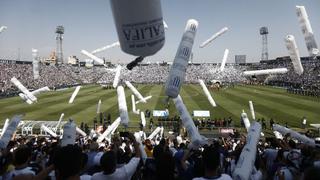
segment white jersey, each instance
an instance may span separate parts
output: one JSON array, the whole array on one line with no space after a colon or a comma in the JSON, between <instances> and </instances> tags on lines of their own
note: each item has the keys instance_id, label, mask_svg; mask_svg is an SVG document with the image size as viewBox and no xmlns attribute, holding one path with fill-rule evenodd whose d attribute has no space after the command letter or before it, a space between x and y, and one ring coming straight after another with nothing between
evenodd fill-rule
<instances>
[{"instance_id":1,"label":"white jersey","mask_svg":"<svg viewBox=\"0 0 320 180\"><path fill-rule=\"evenodd\" d=\"M119 168L117 168L115 172L107 175L102 172L96 173L92 176L91 180L106 180L104 179L113 180L130 180L132 176L135 172L140 160L140 158L137 158L135 157L131 159L129 163Z\"/></svg>"},{"instance_id":2,"label":"white jersey","mask_svg":"<svg viewBox=\"0 0 320 180\"><path fill-rule=\"evenodd\" d=\"M229 175L225 174L222 174L219 176L207 178L203 177L195 178L192 179L194 180L232 180L232 179Z\"/></svg>"},{"instance_id":3,"label":"white jersey","mask_svg":"<svg viewBox=\"0 0 320 180\"><path fill-rule=\"evenodd\" d=\"M12 171L10 177L12 178L16 176L23 175L35 175L35 172L31 170L33 169L30 167L26 167L22 169L16 169Z\"/></svg>"}]
</instances>

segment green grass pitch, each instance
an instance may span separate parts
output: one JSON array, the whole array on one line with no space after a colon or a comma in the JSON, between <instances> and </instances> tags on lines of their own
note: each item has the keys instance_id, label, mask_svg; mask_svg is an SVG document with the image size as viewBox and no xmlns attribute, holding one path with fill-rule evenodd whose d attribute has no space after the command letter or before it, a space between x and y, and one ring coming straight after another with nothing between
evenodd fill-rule
<instances>
[{"instance_id":1,"label":"green grass pitch","mask_svg":"<svg viewBox=\"0 0 320 180\"><path fill-rule=\"evenodd\" d=\"M201 88L199 85L184 85L180 93L189 111L198 110L209 110L212 118L232 117L236 125L239 125L241 111L245 110L251 120L248 102L249 100L253 101L256 114L256 118L265 118L268 124L270 117L274 118L276 122L282 124L286 122L292 127L300 127L302 117L306 116L309 123L320 123L320 100L315 98L297 95L289 94L284 90L265 86L237 86L233 88L223 89L219 91L210 91L217 104L215 108L210 105ZM61 113L65 114L65 120L71 116L77 123L86 122L92 127L93 119L96 115L96 110L99 99L102 99L101 111L111 113L112 121L118 116L118 107L116 89L105 90L98 85L88 85L81 88L73 104L68 104L69 99L75 88L70 88L63 91L54 91L45 93L38 96L38 102L29 106L18 97L8 98L0 100L0 124L3 124L6 118L11 118L14 114L25 113L23 120L58 120ZM153 95L153 96L146 104L140 103L137 105L137 109L144 110L148 109L165 110L164 102L165 98L163 85L137 85L138 89L143 96ZM131 102L131 90L125 89L130 120L130 125L137 126L140 118L140 116L132 113ZM169 110L170 116L174 116L176 113L174 105L171 100Z\"/></svg>"}]
</instances>

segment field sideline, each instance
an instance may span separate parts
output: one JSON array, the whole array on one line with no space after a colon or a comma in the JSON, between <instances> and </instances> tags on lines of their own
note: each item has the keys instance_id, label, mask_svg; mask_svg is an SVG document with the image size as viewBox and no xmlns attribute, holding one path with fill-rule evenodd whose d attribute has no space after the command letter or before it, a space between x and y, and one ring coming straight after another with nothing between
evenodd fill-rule
<instances>
[{"instance_id":1,"label":"field sideline","mask_svg":"<svg viewBox=\"0 0 320 180\"><path fill-rule=\"evenodd\" d=\"M279 89L265 86L237 86L233 88L223 89L219 91L210 91L217 104L217 108L212 108L199 85L184 85L181 91L181 95L189 111L198 110L210 110L211 118L222 118L231 116L235 124L239 125L241 111L245 110L251 120L248 101L252 100L254 105L257 119L264 117L267 121L267 126L271 117L281 124L288 122L289 126L294 127L300 127L302 117L306 116L309 123L320 123L320 100L313 98L304 96L289 94L283 89ZM97 85L91 85L82 87L73 104L68 104L68 101L75 88L71 88L61 91L48 92L38 96L38 103L31 105L26 104L18 97L7 98L0 100L0 124L3 124L6 118L11 118L14 114L25 113L24 120L58 120L61 113L65 113L65 120L71 116L77 123L86 122L92 127L93 119L96 115L96 110L99 99L102 99L101 112L111 112L112 122L118 115L118 107L116 90L112 89L106 90ZM150 95L154 96L145 104L141 103L137 104L137 109L143 110L150 109L162 110L166 109L163 102L165 98L163 85L137 85L138 89L144 97ZM126 88L126 94L130 120L131 125L137 125L140 117L132 113L131 102L131 91ZM171 100L169 110L170 116L174 116L176 113L174 105Z\"/></svg>"}]
</instances>

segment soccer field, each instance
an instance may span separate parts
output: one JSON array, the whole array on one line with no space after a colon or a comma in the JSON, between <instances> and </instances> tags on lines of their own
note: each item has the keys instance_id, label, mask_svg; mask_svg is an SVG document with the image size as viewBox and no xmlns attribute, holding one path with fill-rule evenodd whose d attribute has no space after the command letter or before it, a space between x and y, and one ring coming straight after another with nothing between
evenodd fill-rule
<instances>
[{"instance_id":1,"label":"soccer field","mask_svg":"<svg viewBox=\"0 0 320 180\"><path fill-rule=\"evenodd\" d=\"M232 117L236 125L240 125L240 114L244 109L251 120L248 102L249 100L253 101L257 119L264 117L268 123L271 116L278 123L282 124L286 122L291 126L296 127L300 127L302 117L306 116L309 123L320 123L320 100L315 98L297 95L289 94L283 89L279 89L265 86L237 86L233 88L223 89L219 91L210 91L217 104L215 108L210 105L201 88L199 85L184 85L180 93L190 113L194 110L209 110L212 118ZM38 96L38 103L30 105L24 102L18 97L7 98L0 100L0 124L3 124L6 118L10 118L15 114L25 113L23 120L58 120L61 113L65 113L65 120L71 117L79 124L86 121L91 127L93 123L93 119L96 115L97 104L100 98L102 100L101 111L111 113L112 122L118 115L118 111L117 94L115 89L103 89L99 85L82 86L73 104L68 104L69 99L75 88L71 88L61 91L54 91L42 94ZM143 110L164 110L165 106L164 102L166 97L164 94L164 85L138 85L137 88L143 96L153 95L152 97L146 104L140 103L137 105L137 109ZM130 125L137 126L139 121L140 116L132 113L131 102L131 90L125 89L130 120ZM171 100L169 110L170 116L174 116L176 113L174 105Z\"/></svg>"}]
</instances>

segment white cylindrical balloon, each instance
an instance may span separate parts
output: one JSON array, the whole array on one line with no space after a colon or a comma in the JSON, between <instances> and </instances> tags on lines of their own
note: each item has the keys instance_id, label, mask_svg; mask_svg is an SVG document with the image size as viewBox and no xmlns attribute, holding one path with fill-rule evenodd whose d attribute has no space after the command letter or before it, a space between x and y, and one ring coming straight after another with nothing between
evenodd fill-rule
<instances>
[{"instance_id":1,"label":"white cylindrical balloon","mask_svg":"<svg viewBox=\"0 0 320 180\"><path fill-rule=\"evenodd\" d=\"M76 128L76 132L84 137L88 136L87 135L84 131L77 127Z\"/></svg>"},{"instance_id":2,"label":"white cylindrical balloon","mask_svg":"<svg viewBox=\"0 0 320 180\"><path fill-rule=\"evenodd\" d=\"M79 91L81 87L82 86L77 86L75 90L69 100L69 104L73 103L73 102Z\"/></svg>"},{"instance_id":3,"label":"white cylindrical balloon","mask_svg":"<svg viewBox=\"0 0 320 180\"><path fill-rule=\"evenodd\" d=\"M134 114L140 114L140 110L136 110L136 106L135 99L134 95L131 95L132 105L132 110Z\"/></svg>"},{"instance_id":4,"label":"white cylindrical balloon","mask_svg":"<svg viewBox=\"0 0 320 180\"><path fill-rule=\"evenodd\" d=\"M147 158L147 155L144 149L144 147L142 143L141 137L139 132L135 132L134 135L136 140L139 144L139 148L141 153L141 157L143 161L144 165Z\"/></svg>"},{"instance_id":5,"label":"white cylindrical balloon","mask_svg":"<svg viewBox=\"0 0 320 180\"><path fill-rule=\"evenodd\" d=\"M167 23L163 20L164 28L165 29L166 29L167 31L168 27Z\"/></svg>"},{"instance_id":6,"label":"white cylindrical balloon","mask_svg":"<svg viewBox=\"0 0 320 180\"><path fill-rule=\"evenodd\" d=\"M255 120L255 113L253 103L252 101L249 101L249 106L251 114L253 120Z\"/></svg>"},{"instance_id":7,"label":"white cylindrical balloon","mask_svg":"<svg viewBox=\"0 0 320 180\"><path fill-rule=\"evenodd\" d=\"M244 72L244 76L262 75L277 74L284 74L288 72L287 68L275 68L273 69L268 69L260 70L246 71Z\"/></svg>"},{"instance_id":8,"label":"white cylindrical balloon","mask_svg":"<svg viewBox=\"0 0 320 180\"><path fill-rule=\"evenodd\" d=\"M152 139L158 134L161 132L161 127L157 127L148 137L147 139Z\"/></svg>"},{"instance_id":9,"label":"white cylindrical balloon","mask_svg":"<svg viewBox=\"0 0 320 180\"><path fill-rule=\"evenodd\" d=\"M98 115L101 111L101 99L99 99L97 107L97 113Z\"/></svg>"},{"instance_id":10,"label":"white cylindrical balloon","mask_svg":"<svg viewBox=\"0 0 320 180\"><path fill-rule=\"evenodd\" d=\"M129 118L127 108L126 99L124 89L122 86L118 86L117 88L118 102L120 116L121 120L121 124L125 126L126 127L127 127L129 122Z\"/></svg>"},{"instance_id":11,"label":"white cylindrical balloon","mask_svg":"<svg viewBox=\"0 0 320 180\"><path fill-rule=\"evenodd\" d=\"M229 30L227 29L229 28L225 27L223 28L208 39L201 44L200 47L201 48L205 47L206 46L210 43L215 39L223 34Z\"/></svg>"},{"instance_id":12,"label":"white cylindrical balloon","mask_svg":"<svg viewBox=\"0 0 320 180\"><path fill-rule=\"evenodd\" d=\"M140 93L129 81L125 81L125 83L137 98L144 103L146 103L146 101Z\"/></svg>"},{"instance_id":13,"label":"white cylindrical balloon","mask_svg":"<svg viewBox=\"0 0 320 180\"><path fill-rule=\"evenodd\" d=\"M41 129L53 137L55 137L56 139L57 135L57 134L53 132L53 131L43 124L41 125Z\"/></svg>"},{"instance_id":14,"label":"white cylindrical balloon","mask_svg":"<svg viewBox=\"0 0 320 180\"><path fill-rule=\"evenodd\" d=\"M8 28L6 27L8 26L1 26L0 29L0 33L1 33Z\"/></svg>"},{"instance_id":15,"label":"white cylindrical balloon","mask_svg":"<svg viewBox=\"0 0 320 180\"><path fill-rule=\"evenodd\" d=\"M282 134L277 131L273 131L274 134L277 139L283 139L283 138Z\"/></svg>"},{"instance_id":16,"label":"white cylindrical balloon","mask_svg":"<svg viewBox=\"0 0 320 180\"><path fill-rule=\"evenodd\" d=\"M146 97L142 98L146 101L152 98L152 96L148 96ZM143 101L139 100L134 103L137 104Z\"/></svg>"},{"instance_id":17,"label":"white cylindrical balloon","mask_svg":"<svg viewBox=\"0 0 320 180\"><path fill-rule=\"evenodd\" d=\"M32 94L36 96L37 95L44 92L50 91L50 89L46 86L44 87L43 87L31 92Z\"/></svg>"},{"instance_id":18,"label":"white cylindrical balloon","mask_svg":"<svg viewBox=\"0 0 320 180\"><path fill-rule=\"evenodd\" d=\"M120 75L121 70L121 66L119 64L116 69L116 71L113 83L113 87L116 88L118 86Z\"/></svg>"},{"instance_id":19,"label":"white cylindrical balloon","mask_svg":"<svg viewBox=\"0 0 320 180\"><path fill-rule=\"evenodd\" d=\"M248 132L248 135L246 139L246 143L241 153L235 168L233 172L233 179L242 180L248 180L253 170L254 165L256 157L257 145L258 144L261 132L261 126L258 122L254 122L250 128Z\"/></svg>"},{"instance_id":20,"label":"white cylindrical balloon","mask_svg":"<svg viewBox=\"0 0 320 180\"><path fill-rule=\"evenodd\" d=\"M225 49L224 54L220 68L220 71L223 72L227 59L229 54L229 50L227 49Z\"/></svg>"},{"instance_id":21,"label":"white cylindrical balloon","mask_svg":"<svg viewBox=\"0 0 320 180\"><path fill-rule=\"evenodd\" d=\"M0 139L0 149L5 149L7 146L13 135L16 130L16 129L20 122L22 117L21 115L17 115L13 117L10 122L6 129L2 134L1 138Z\"/></svg>"},{"instance_id":22,"label":"white cylindrical balloon","mask_svg":"<svg viewBox=\"0 0 320 180\"><path fill-rule=\"evenodd\" d=\"M241 117L245 126L245 127L248 133L250 126L250 122L247 115L244 111L244 109L242 113L241 112Z\"/></svg>"},{"instance_id":23,"label":"white cylindrical balloon","mask_svg":"<svg viewBox=\"0 0 320 180\"><path fill-rule=\"evenodd\" d=\"M300 55L295 39L293 35L287 35L285 39L286 46L288 50L291 60L293 64L294 70L297 74L301 75L302 74L304 70L302 64L301 65Z\"/></svg>"},{"instance_id":24,"label":"white cylindrical balloon","mask_svg":"<svg viewBox=\"0 0 320 180\"><path fill-rule=\"evenodd\" d=\"M144 128L146 126L146 122L145 115L143 111L140 112L141 119L141 123Z\"/></svg>"},{"instance_id":25,"label":"white cylindrical balloon","mask_svg":"<svg viewBox=\"0 0 320 180\"><path fill-rule=\"evenodd\" d=\"M281 126L277 124L274 124L273 126L273 130L276 131L277 131L283 135L285 135L289 133L291 137L300 141L310 146L315 147L316 143L315 145L315 140L310 138L295 131L285 127Z\"/></svg>"},{"instance_id":26,"label":"white cylindrical balloon","mask_svg":"<svg viewBox=\"0 0 320 180\"><path fill-rule=\"evenodd\" d=\"M200 85L202 88L204 92L207 97L208 100L213 107L216 107L216 104L211 95L204 82L202 82L204 81L200 79L198 80Z\"/></svg>"},{"instance_id":27,"label":"white cylindrical balloon","mask_svg":"<svg viewBox=\"0 0 320 180\"><path fill-rule=\"evenodd\" d=\"M193 145L195 146L199 146L203 144L204 143L203 139L199 133L192 119L183 102L179 94L178 97L173 99L176 108L180 115L182 124L186 129Z\"/></svg>"},{"instance_id":28,"label":"white cylindrical balloon","mask_svg":"<svg viewBox=\"0 0 320 180\"><path fill-rule=\"evenodd\" d=\"M306 11L304 6L296 6L296 11L298 18L299 23L302 31L309 54L309 55L315 57L318 53L319 55L319 49L315 40L314 34L312 28Z\"/></svg>"},{"instance_id":29,"label":"white cylindrical balloon","mask_svg":"<svg viewBox=\"0 0 320 180\"><path fill-rule=\"evenodd\" d=\"M27 89L25 89L27 88L23 86L20 81L18 81L14 76L12 79L11 77L11 82L23 93L29 98L27 99L29 99L34 102L38 101L37 100L37 98Z\"/></svg>"},{"instance_id":30,"label":"white cylindrical balloon","mask_svg":"<svg viewBox=\"0 0 320 180\"><path fill-rule=\"evenodd\" d=\"M102 135L98 137L97 142L100 143L114 131L119 125L121 121L121 118L119 117L102 133L104 134L100 134Z\"/></svg>"},{"instance_id":31,"label":"white cylindrical balloon","mask_svg":"<svg viewBox=\"0 0 320 180\"><path fill-rule=\"evenodd\" d=\"M180 89L185 79L185 75L187 68L188 62L191 54L194 41L198 25L197 21L193 19L189 19L187 23L184 34L183 35L176 54L175 58L171 67L167 81L166 80L165 93L166 95L172 98L176 98L178 95L180 91Z\"/></svg>"},{"instance_id":32,"label":"white cylindrical balloon","mask_svg":"<svg viewBox=\"0 0 320 180\"><path fill-rule=\"evenodd\" d=\"M22 93L17 94L19 95L21 99L25 101L28 100L28 97Z\"/></svg>"},{"instance_id":33,"label":"white cylindrical balloon","mask_svg":"<svg viewBox=\"0 0 320 180\"><path fill-rule=\"evenodd\" d=\"M50 91L50 89L46 86L31 92L31 94L35 96L43 92ZM27 97L28 96L22 93L17 94L19 95L21 99L29 104L33 104L33 101L32 101Z\"/></svg>"},{"instance_id":34,"label":"white cylindrical balloon","mask_svg":"<svg viewBox=\"0 0 320 180\"><path fill-rule=\"evenodd\" d=\"M104 61L101 59L90 53L85 50L81 50L81 52L84 56L85 55L99 64L104 64Z\"/></svg>"},{"instance_id":35,"label":"white cylindrical balloon","mask_svg":"<svg viewBox=\"0 0 320 180\"><path fill-rule=\"evenodd\" d=\"M111 6L119 40L122 50L127 53L136 56L142 56L144 57L152 55L159 51L163 47L165 40L165 36L163 20L162 15L161 4L161 0L134 0L136 1L128 0L111 0Z\"/></svg>"},{"instance_id":36,"label":"white cylindrical balloon","mask_svg":"<svg viewBox=\"0 0 320 180\"><path fill-rule=\"evenodd\" d=\"M97 49L92 51L91 54L95 54L106 50L111 48L120 46L120 44L117 40L117 42L111 44Z\"/></svg>"},{"instance_id":37,"label":"white cylindrical balloon","mask_svg":"<svg viewBox=\"0 0 320 180\"><path fill-rule=\"evenodd\" d=\"M5 123L4 123L0 137L1 138L6 130L9 124L10 119L9 121L8 117L5 121Z\"/></svg>"},{"instance_id":38,"label":"white cylindrical balloon","mask_svg":"<svg viewBox=\"0 0 320 180\"><path fill-rule=\"evenodd\" d=\"M70 144L72 145L75 144L76 134L76 124L71 120L68 121L68 122L64 124L63 133L63 135L61 141L61 147L66 146Z\"/></svg>"},{"instance_id":39,"label":"white cylindrical balloon","mask_svg":"<svg viewBox=\"0 0 320 180\"><path fill-rule=\"evenodd\" d=\"M39 63L38 54L38 50L36 49L32 49L33 63L33 75L34 79L38 79L39 77Z\"/></svg>"},{"instance_id":40,"label":"white cylindrical balloon","mask_svg":"<svg viewBox=\"0 0 320 180\"><path fill-rule=\"evenodd\" d=\"M57 131L60 125L62 120L63 120L64 114L63 112L60 117L56 126L56 131Z\"/></svg>"},{"instance_id":41,"label":"white cylindrical balloon","mask_svg":"<svg viewBox=\"0 0 320 180\"><path fill-rule=\"evenodd\" d=\"M21 93L18 94L21 99L29 104L34 104L32 103L34 102L29 99L28 98L25 94Z\"/></svg>"}]
</instances>

